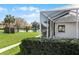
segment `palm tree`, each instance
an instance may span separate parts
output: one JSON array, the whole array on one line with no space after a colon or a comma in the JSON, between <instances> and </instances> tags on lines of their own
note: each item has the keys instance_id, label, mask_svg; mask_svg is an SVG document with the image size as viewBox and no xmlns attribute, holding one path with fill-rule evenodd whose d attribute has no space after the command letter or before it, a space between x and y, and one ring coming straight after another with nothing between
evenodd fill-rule
<instances>
[{"instance_id":1,"label":"palm tree","mask_svg":"<svg viewBox=\"0 0 79 59\"><path fill-rule=\"evenodd\" d=\"M14 16L9 15L5 15L7 16L4 18L5 27L4 32L7 33L11 33L12 32L11 29L13 28L11 28L13 25L15 21L15 20Z\"/></svg>"}]
</instances>

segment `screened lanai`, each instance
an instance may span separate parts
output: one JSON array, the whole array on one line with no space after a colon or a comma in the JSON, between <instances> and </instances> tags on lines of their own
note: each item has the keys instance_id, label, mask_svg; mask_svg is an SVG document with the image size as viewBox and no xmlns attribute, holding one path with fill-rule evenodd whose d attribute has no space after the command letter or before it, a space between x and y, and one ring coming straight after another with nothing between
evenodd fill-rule
<instances>
[{"instance_id":1,"label":"screened lanai","mask_svg":"<svg viewBox=\"0 0 79 59\"><path fill-rule=\"evenodd\" d=\"M78 13L79 15L78 10L79 9L78 6L76 7L68 8L70 7L66 8L61 8L53 10L43 11L40 12L40 28L42 36L43 37L50 38L54 38L55 36L55 31L56 33L55 29L56 31L55 27L57 27L55 25L56 21L57 21L62 18L64 17L67 18L64 16L73 15L74 15L74 18L71 19L72 22L72 20L76 22L76 27L75 25L76 29L75 34L76 32L75 36L76 34L76 38L79 38L79 33L78 35L79 30L78 27L79 29L78 21L79 23L78 18ZM68 18L67 21L69 21ZM65 20L64 18L63 20Z\"/></svg>"}]
</instances>

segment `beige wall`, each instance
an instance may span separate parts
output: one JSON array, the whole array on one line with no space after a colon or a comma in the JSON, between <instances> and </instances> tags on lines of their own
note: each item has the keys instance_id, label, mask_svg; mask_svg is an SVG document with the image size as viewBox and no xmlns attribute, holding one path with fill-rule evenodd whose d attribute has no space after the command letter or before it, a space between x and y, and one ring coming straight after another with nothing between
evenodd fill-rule
<instances>
[{"instance_id":1,"label":"beige wall","mask_svg":"<svg viewBox=\"0 0 79 59\"><path fill-rule=\"evenodd\" d=\"M68 23L64 22L66 23L62 22L58 22L60 23L56 23L55 26L55 35L56 37L69 38L76 38L76 23L74 22L68 22L70 23L66 22ZM65 32L58 32L58 25L65 25Z\"/></svg>"}]
</instances>

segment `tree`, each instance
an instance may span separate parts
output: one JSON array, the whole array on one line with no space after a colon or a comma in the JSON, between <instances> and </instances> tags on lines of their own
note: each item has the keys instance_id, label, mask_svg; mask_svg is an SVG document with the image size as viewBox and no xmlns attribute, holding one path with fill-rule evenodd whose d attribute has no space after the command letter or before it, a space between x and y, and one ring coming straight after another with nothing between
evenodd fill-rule
<instances>
[{"instance_id":1,"label":"tree","mask_svg":"<svg viewBox=\"0 0 79 59\"><path fill-rule=\"evenodd\" d=\"M39 31L39 23L35 21L31 23L32 25L32 29L35 33L38 29Z\"/></svg>"},{"instance_id":2,"label":"tree","mask_svg":"<svg viewBox=\"0 0 79 59\"><path fill-rule=\"evenodd\" d=\"M26 25L25 30L26 28L26 32L28 32L28 30L31 30L32 26L30 25Z\"/></svg>"},{"instance_id":3,"label":"tree","mask_svg":"<svg viewBox=\"0 0 79 59\"><path fill-rule=\"evenodd\" d=\"M14 24L15 20L14 16L8 15L6 15L5 19L4 17L4 22L5 26L4 31L6 33L14 33Z\"/></svg>"},{"instance_id":4,"label":"tree","mask_svg":"<svg viewBox=\"0 0 79 59\"><path fill-rule=\"evenodd\" d=\"M19 31L19 29L22 28L22 29L25 28L26 24L27 24L25 20L24 22L24 19L20 17L16 17L15 20L15 25L18 33Z\"/></svg>"}]
</instances>

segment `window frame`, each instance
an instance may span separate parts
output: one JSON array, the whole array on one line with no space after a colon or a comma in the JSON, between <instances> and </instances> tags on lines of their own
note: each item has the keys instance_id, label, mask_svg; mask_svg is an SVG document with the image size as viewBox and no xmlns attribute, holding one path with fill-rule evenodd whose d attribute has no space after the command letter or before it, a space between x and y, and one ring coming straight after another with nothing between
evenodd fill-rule
<instances>
[{"instance_id":1,"label":"window frame","mask_svg":"<svg viewBox=\"0 0 79 59\"><path fill-rule=\"evenodd\" d=\"M58 25L58 32L65 33L65 25ZM62 29L61 31L59 28L60 26ZM63 31L63 29L64 29L64 30Z\"/></svg>"}]
</instances>

